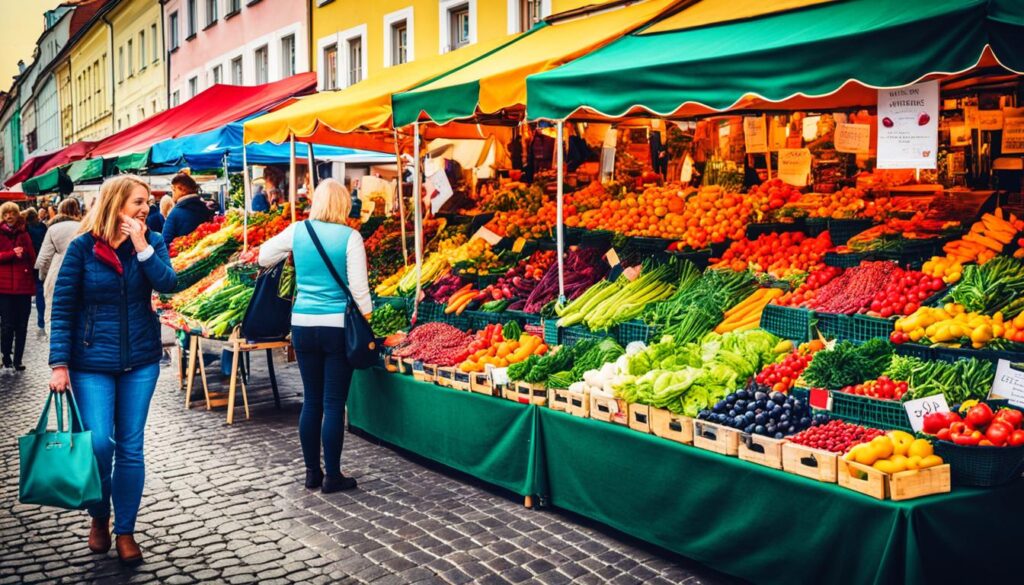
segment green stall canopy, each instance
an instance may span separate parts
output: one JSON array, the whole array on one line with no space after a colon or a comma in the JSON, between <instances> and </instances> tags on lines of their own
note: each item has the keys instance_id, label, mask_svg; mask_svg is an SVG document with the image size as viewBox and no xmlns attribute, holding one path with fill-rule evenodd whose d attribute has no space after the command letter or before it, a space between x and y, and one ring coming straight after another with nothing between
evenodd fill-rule
<instances>
[{"instance_id":1,"label":"green stall canopy","mask_svg":"<svg viewBox=\"0 0 1024 585\"><path fill-rule=\"evenodd\" d=\"M122 155L116 157L115 168L115 172L121 173L138 171L146 169L149 161L150 148L142 152Z\"/></svg>"},{"instance_id":2,"label":"green stall canopy","mask_svg":"<svg viewBox=\"0 0 1024 585\"><path fill-rule=\"evenodd\" d=\"M103 177L104 160L100 158L90 158L76 161L67 167L67 175L76 184L83 182L100 179Z\"/></svg>"},{"instance_id":3,"label":"green stall canopy","mask_svg":"<svg viewBox=\"0 0 1024 585\"><path fill-rule=\"evenodd\" d=\"M830 103L817 102L819 107L840 107L875 103L857 103L874 97L873 88L899 87L937 76L967 71L979 65L1000 65L1017 73L1024 72L1024 4L1018 0L839 0L742 20L694 26L686 20L688 10L698 10L702 2L556 69L527 77L527 118L561 120L576 114L613 118L629 114L651 113L662 116L686 116L747 106L752 109L789 100L808 106L809 99L836 98Z\"/></svg>"},{"instance_id":4,"label":"green stall canopy","mask_svg":"<svg viewBox=\"0 0 1024 585\"><path fill-rule=\"evenodd\" d=\"M29 195L37 195L51 193L58 191L60 180L60 168L55 168L43 174L24 181L22 185L22 190Z\"/></svg>"}]
</instances>

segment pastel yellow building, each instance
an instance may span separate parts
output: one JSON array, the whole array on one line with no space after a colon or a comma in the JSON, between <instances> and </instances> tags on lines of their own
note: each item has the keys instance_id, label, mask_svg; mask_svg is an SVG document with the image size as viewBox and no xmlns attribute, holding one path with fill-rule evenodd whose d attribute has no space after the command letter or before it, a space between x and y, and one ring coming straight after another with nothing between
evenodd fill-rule
<instances>
[{"instance_id":1,"label":"pastel yellow building","mask_svg":"<svg viewBox=\"0 0 1024 585\"><path fill-rule=\"evenodd\" d=\"M319 88L323 90L345 88L387 67L447 52L471 44L526 30L549 15L601 2L593 0L315 0L312 16L313 63L318 74Z\"/></svg>"},{"instance_id":2,"label":"pastel yellow building","mask_svg":"<svg viewBox=\"0 0 1024 585\"><path fill-rule=\"evenodd\" d=\"M75 102L73 94L71 69L69 60L65 59L55 67L54 74L57 81L58 97L60 112L60 122L62 145L67 145L73 141L74 133L74 108Z\"/></svg>"},{"instance_id":3,"label":"pastel yellow building","mask_svg":"<svg viewBox=\"0 0 1024 585\"><path fill-rule=\"evenodd\" d=\"M72 48L69 57L71 72L71 90L73 102L73 139L68 142L83 140L97 140L108 136L114 132L111 82L113 61L110 57L111 31L109 26L101 20L92 25Z\"/></svg>"},{"instance_id":4,"label":"pastel yellow building","mask_svg":"<svg viewBox=\"0 0 1024 585\"><path fill-rule=\"evenodd\" d=\"M166 75L161 28L161 4L152 0L121 0L110 12L106 18L113 30L113 68L112 99L114 130L120 131L166 108Z\"/></svg>"}]
</instances>

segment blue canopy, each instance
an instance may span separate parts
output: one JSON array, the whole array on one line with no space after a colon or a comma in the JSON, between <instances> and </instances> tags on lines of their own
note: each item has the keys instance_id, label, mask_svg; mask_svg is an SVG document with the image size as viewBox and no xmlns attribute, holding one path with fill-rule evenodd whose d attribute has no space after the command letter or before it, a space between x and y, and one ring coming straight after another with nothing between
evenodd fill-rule
<instances>
[{"instance_id":1,"label":"blue canopy","mask_svg":"<svg viewBox=\"0 0 1024 585\"><path fill-rule=\"evenodd\" d=\"M224 154L228 156L228 170L235 173L242 170L243 120L208 132L162 141L151 147L149 164L151 168L171 167L178 168L184 166L200 169L222 168ZM393 155L333 146L314 145L314 157L319 161L386 162L395 160ZM290 147L288 143L277 145L266 143L247 146L246 158L249 164L287 164L290 159ZM307 154L307 146L303 143L296 145L296 157L304 160Z\"/></svg>"}]
</instances>

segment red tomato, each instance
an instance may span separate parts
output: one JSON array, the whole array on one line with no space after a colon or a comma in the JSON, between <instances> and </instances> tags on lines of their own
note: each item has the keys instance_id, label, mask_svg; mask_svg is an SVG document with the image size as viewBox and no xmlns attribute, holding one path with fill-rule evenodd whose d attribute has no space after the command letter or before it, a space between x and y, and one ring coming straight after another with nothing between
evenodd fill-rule
<instances>
[{"instance_id":1,"label":"red tomato","mask_svg":"<svg viewBox=\"0 0 1024 585\"><path fill-rule=\"evenodd\" d=\"M1010 438L1013 432L1013 428L1007 423L999 421L993 421L989 426L985 434L986 439L992 442L996 446L1004 446Z\"/></svg>"},{"instance_id":2,"label":"red tomato","mask_svg":"<svg viewBox=\"0 0 1024 585\"><path fill-rule=\"evenodd\" d=\"M994 420L1006 422L1008 424L1014 429L1020 429L1022 424L1024 421L1024 413L1018 410L1009 408L1002 408L994 415Z\"/></svg>"},{"instance_id":3,"label":"red tomato","mask_svg":"<svg viewBox=\"0 0 1024 585\"><path fill-rule=\"evenodd\" d=\"M968 410L966 420L967 424L976 429L982 429L993 420L993 413L990 407L984 403L979 403Z\"/></svg>"},{"instance_id":4,"label":"red tomato","mask_svg":"<svg viewBox=\"0 0 1024 585\"><path fill-rule=\"evenodd\" d=\"M1024 445L1024 430L1018 430L1013 431L1010 437L1009 441L1009 445L1016 447L1019 446Z\"/></svg>"}]
</instances>

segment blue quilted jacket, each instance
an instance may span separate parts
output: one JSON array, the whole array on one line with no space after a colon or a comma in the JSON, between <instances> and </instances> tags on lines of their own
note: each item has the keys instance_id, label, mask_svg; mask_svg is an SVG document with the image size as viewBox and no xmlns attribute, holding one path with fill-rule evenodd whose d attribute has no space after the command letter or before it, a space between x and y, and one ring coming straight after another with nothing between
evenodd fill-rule
<instances>
[{"instance_id":1,"label":"blue quilted jacket","mask_svg":"<svg viewBox=\"0 0 1024 585\"><path fill-rule=\"evenodd\" d=\"M147 237L156 252L144 262L139 262L130 241L124 242L116 251L124 270L121 276L113 267L99 259L94 252L95 238L90 234L83 234L75 238L68 247L55 285L51 317L50 366L65 365L74 370L110 373L117 373L159 361L162 353L159 321L152 307L152 291L171 293L176 285L176 275L171 266L166 245L159 234L147 232Z\"/></svg>"}]
</instances>

